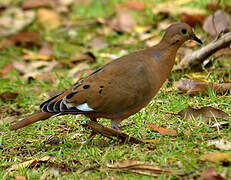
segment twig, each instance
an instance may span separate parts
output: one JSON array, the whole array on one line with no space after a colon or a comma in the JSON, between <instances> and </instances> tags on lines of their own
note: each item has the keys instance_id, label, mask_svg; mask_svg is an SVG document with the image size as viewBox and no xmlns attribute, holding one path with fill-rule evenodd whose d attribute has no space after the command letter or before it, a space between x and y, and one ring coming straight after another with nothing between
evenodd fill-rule
<instances>
[{"instance_id":1,"label":"twig","mask_svg":"<svg viewBox=\"0 0 231 180\"><path fill-rule=\"evenodd\" d=\"M123 139L121 140L125 142L140 143L145 143L141 140L137 139L133 137L131 137L126 134L115 130L104 126L93 121L89 121L86 123L87 127L91 128L94 132L99 133L104 136L109 138L116 137L120 139Z\"/></svg>"},{"instance_id":2,"label":"twig","mask_svg":"<svg viewBox=\"0 0 231 180\"><path fill-rule=\"evenodd\" d=\"M204 47L196 51L191 54L185 56L185 58L173 69L176 70L180 70L185 69L190 65L196 65L201 63L205 60L210 56L219 50L223 48L229 47L231 43L231 32L226 32L222 31L215 40L210 43Z\"/></svg>"}]
</instances>

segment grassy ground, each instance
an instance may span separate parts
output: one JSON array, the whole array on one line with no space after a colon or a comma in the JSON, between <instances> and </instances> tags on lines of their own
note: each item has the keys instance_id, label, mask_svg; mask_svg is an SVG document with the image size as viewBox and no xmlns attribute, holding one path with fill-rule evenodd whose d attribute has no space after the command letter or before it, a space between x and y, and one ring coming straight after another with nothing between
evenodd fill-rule
<instances>
[{"instance_id":1,"label":"grassy ground","mask_svg":"<svg viewBox=\"0 0 231 180\"><path fill-rule=\"evenodd\" d=\"M192 97L185 95L179 94L179 91L172 87L172 83L180 78L184 73L174 72L157 95L149 105L138 113L123 121L121 125L124 125L123 132L140 139L155 139L153 143L143 145L131 144L118 144L117 140L110 140L98 135L93 141L89 142L88 138L90 131L83 128L80 124L88 119L82 116L69 116L53 118L43 122L37 123L14 132L8 130L8 124L0 125L0 178L11 179L16 175L28 177L30 179L39 179L40 177L50 179L77 179L81 178L86 179L151 179L151 177L136 174L112 172L101 172L96 169L80 173L85 168L97 167L99 166L103 168L106 162L122 161L127 159L138 160L152 163L159 167L172 169L181 172L193 172L188 179L196 177L208 167L213 165L219 173L227 170L228 178L231 178L231 168L218 164L207 162L200 162L199 157L210 152L222 151L215 148L207 146L207 141L213 139L231 139L230 127L218 130L199 120L189 121L183 120L180 116L162 112L161 110L177 112L188 106L198 107L209 105L221 109L227 113L231 114L230 106L231 102L230 94L218 95L211 91L208 96L200 96ZM29 114L38 109L38 105L48 97L47 92L54 90L60 91L67 88L73 83L73 79L66 79L68 73L71 68L56 68L58 82L54 84L50 82L36 80L29 82L21 78L17 71L10 72L7 78L0 79L0 92L9 91L15 91L21 94L13 101L4 102L0 100L0 106L9 106L15 109L19 109L22 113ZM71 39L66 32L57 30L49 33L42 32L36 24L32 24L28 29L40 32L45 39L50 39L54 46L57 60L63 59L64 54L67 59L80 50L87 49L87 34L95 32L97 26L89 27L82 26L75 29L79 35L74 39ZM111 14L111 9L120 2L113 0L105 6L99 1L94 1L91 8L87 8L83 6L73 7L73 12L69 15L71 20L80 19L90 20L100 17L105 18ZM124 45L120 43L131 35L115 33L105 38L109 45L109 48L94 52L96 56L102 52L118 55L123 48L128 53L143 48L144 44L138 41L135 45ZM40 158L46 156L52 156L52 161L33 168L28 168L20 169L14 172L6 173L6 169L11 165L15 164L36 158ZM14 46L0 51L0 68L12 61L20 61L22 54L22 47L18 47ZM176 129L180 132L178 136L174 137L165 136L152 131L147 125L148 122L172 129ZM231 70L223 68L221 71L215 71L208 76L208 80L216 82L223 82L222 74L226 74L227 78L231 81ZM138 24L145 25L152 21L153 15L148 8L137 15L134 11L134 16L138 17ZM57 136L60 140L58 144L49 145L47 138L53 135ZM103 58L98 57L97 62L91 66L93 70L106 63ZM180 179L176 176L163 174L157 176L156 179ZM198 0L191 6L205 7L207 1L202 1ZM54 175L50 170L52 167L59 170L59 174ZM220 67L227 62L225 59L214 66ZM109 125L108 120L102 119L99 122L105 125ZM83 134L73 139L75 133ZM200 35L206 39L205 33ZM153 3L158 3L163 1L156 1ZM106 143L101 142L106 139ZM15 2L15 6L19 5ZM80 42L84 44L79 45Z\"/></svg>"}]
</instances>

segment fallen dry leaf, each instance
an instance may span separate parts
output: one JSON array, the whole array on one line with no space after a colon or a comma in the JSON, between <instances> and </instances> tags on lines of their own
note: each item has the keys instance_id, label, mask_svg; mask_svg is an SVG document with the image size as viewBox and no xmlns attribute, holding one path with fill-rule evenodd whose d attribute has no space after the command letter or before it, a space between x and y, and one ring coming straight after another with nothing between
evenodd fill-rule
<instances>
[{"instance_id":1,"label":"fallen dry leaf","mask_svg":"<svg viewBox=\"0 0 231 180\"><path fill-rule=\"evenodd\" d=\"M21 45L28 46L35 45L40 46L42 40L40 36L37 32L19 32L19 33L9 36L6 40L1 43L2 44L4 44L6 46L17 45Z\"/></svg>"},{"instance_id":2,"label":"fallen dry leaf","mask_svg":"<svg viewBox=\"0 0 231 180\"><path fill-rule=\"evenodd\" d=\"M17 164L15 164L8 168L8 171L14 171L20 169L26 168L28 167L32 167L39 163L43 162L43 163L48 161L51 157L50 156L46 156L44 157L43 157L39 159L35 158L35 159L30 160Z\"/></svg>"},{"instance_id":3,"label":"fallen dry leaf","mask_svg":"<svg viewBox=\"0 0 231 180\"><path fill-rule=\"evenodd\" d=\"M163 169L155 166L151 164L148 164L144 162L132 160L127 160L123 161L117 162L113 164L106 163L105 166L109 169L102 169L102 171L109 170L119 171L124 172L131 172L145 175L156 176L156 174L163 174L161 173L173 174L181 176L183 176L186 174L178 173L177 172L167 169Z\"/></svg>"},{"instance_id":4,"label":"fallen dry leaf","mask_svg":"<svg viewBox=\"0 0 231 180\"><path fill-rule=\"evenodd\" d=\"M88 46L94 49L95 50L100 50L106 48L108 45L102 38L98 37L94 38L88 43Z\"/></svg>"},{"instance_id":5,"label":"fallen dry leaf","mask_svg":"<svg viewBox=\"0 0 231 180\"><path fill-rule=\"evenodd\" d=\"M0 37L10 35L20 31L21 30L31 23L35 18L35 12L30 10L24 11L18 8L9 8L1 14L0 21Z\"/></svg>"},{"instance_id":6,"label":"fallen dry leaf","mask_svg":"<svg viewBox=\"0 0 231 180\"><path fill-rule=\"evenodd\" d=\"M148 122L147 125L152 128L152 130L157 132L161 134L173 136L176 136L177 135L177 131L172 129L164 128L163 128L159 126L154 125Z\"/></svg>"},{"instance_id":7,"label":"fallen dry leaf","mask_svg":"<svg viewBox=\"0 0 231 180\"><path fill-rule=\"evenodd\" d=\"M222 10L218 10L213 14L208 17L205 21L203 27L204 30L212 36L215 36L219 34L224 30L227 30L229 27L230 18L229 14L228 14Z\"/></svg>"},{"instance_id":8,"label":"fallen dry leaf","mask_svg":"<svg viewBox=\"0 0 231 180\"><path fill-rule=\"evenodd\" d=\"M126 3L126 7L130 9L133 9L139 11L143 11L144 10L146 5L145 4L143 1L138 1L130 0L132 1L129 1Z\"/></svg>"},{"instance_id":9,"label":"fallen dry leaf","mask_svg":"<svg viewBox=\"0 0 231 180\"><path fill-rule=\"evenodd\" d=\"M0 106L0 111L1 117L4 117L2 118L7 117L10 115L11 116L17 116L21 114L20 110L15 110L8 106Z\"/></svg>"},{"instance_id":10,"label":"fallen dry leaf","mask_svg":"<svg viewBox=\"0 0 231 180\"><path fill-rule=\"evenodd\" d=\"M50 57L54 55L53 45L51 43L45 42L47 43L44 43L40 49L39 48L38 54L45 55Z\"/></svg>"},{"instance_id":11,"label":"fallen dry leaf","mask_svg":"<svg viewBox=\"0 0 231 180\"><path fill-rule=\"evenodd\" d=\"M231 161L231 152L215 152L211 153L205 154L199 157L201 158L198 158L202 161L207 161L217 163L230 163Z\"/></svg>"},{"instance_id":12,"label":"fallen dry leaf","mask_svg":"<svg viewBox=\"0 0 231 180\"><path fill-rule=\"evenodd\" d=\"M5 123L5 124L14 122L14 121L18 119L18 116L10 116L0 119L0 125Z\"/></svg>"},{"instance_id":13,"label":"fallen dry leaf","mask_svg":"<svg viewBox=\"0 0 231 180\"><path fill-rule=\"evenodd\" d=\"M78 53L72 56L70 61L67 62L70 66L74 66L81 61L86 61L92 63L96 61L96 57L95 56L92 52L88 51L89 52L82 53ZM70 64L71 62L71 65Z\"/></svg>"},{"instance_id":14,"label":"fallen dry leaf","mask_svg":"<svg viewBox=\"0 0 231 180\"><path fill-rule=\"evenodd\" d=\"M9 73L13 68L13 67L12 63L9 63L5 65L0 71L0 72L3 76Z\"/></svg>"},{"instance_id":15,"label":"fallen dry leaf","mask_svg":"<svg viewBox=\"0 0 231 180\"><path fill-rule=\"evenodd\" d=\"M230 116L221 110L208 106L209 107L204 107L197 109L195 109L191 107L186 108L182 110L178 113L181 117L188 120L189 121L191 121L200 117L201 117L203 121L207 121L210 118L231 118L231 116Z\"/></svg>"},{"instance_id":16,"label":"fallen dry leaf","mask_svg":"<svg viewBox=\"0 0 231 180\"><path fill-rule=\"evenodd\" d=\"M22 176L15 176L15 180L26 180L26 177Z\"/></svg>"},{"instance_id":17,"label":"fallen dry leaf","mask_svg":"<svg viewBox=\"0 0 231 180\"><path fill-rule=\"evenodd\" d=\"M195 27L196 25L200 25L200 27L203 23L205 18L205 16L201 15L193 15L185 13L181 13L180 16L180 20L185 23L189 24L191 27Z\"/></svg>"},{"instance_id":18,"label":"fallen dry leaf","mask_svg":"<svg viewBox=\"0 0 231 180\"><path fill-rule=\"evenodd\" d=\"M61 18L59 14L56 11L49 9L42 8L37 11L37 19L38 23L42 29L43 28L45 31L49 31L54 30L61 26Z\"/></svg>"},{"instance_id":19,"label":"fallen dry leaf","mask_svg":"<svg viewBox=\"0 0 231 180\"><path fill-rule=\"evenodd\" d=\"M111 28L118 32L131 32L134 28L136 26L136 22L135 19L134 19L129 11L124 9L117 9L117 15L111 20L107 22Z\"/></svg>"},{"instance_id":20,"label":"fallen dry leaf","mask_svg":"<svg viewBox=\"0 0 231 180\"><path fill-rule=\"evenodd\" d=\"M213 167L209 167L201 174L201 178L204 180L225 180L225 178L221 175L217 173Z\"/></svg>"},{"instance_id":21,"label":"fallen dry leaf","mask_svg":"<svg viewBox=\"0 0 231 180\"><path fill-rule=\"evenodd\" d=\"M48 61L50 62L44 61L39 61L21 62L14 62L13 65L15 69L21 73L23 78L27 79L30 78L34 78L34 79L38 76L44 73L48 73L52 71L52 69L58 65L58 62L54 60L52 61Z\"/></svg>"},{"instance_id":22,"label":"fallen dry leaf","mask_svg":"<svg viewBox=\"0 0 231 180\"><path fill-rule=\"evenodd\" d=\"M223 139L217 139L213 140L209 140L208 142L208 146L215 145L215 147L216 147L223 150L231 150L231 142L228 141Z\"/></svg>"},{"instance_id":23,"label":"fallen dry leaf","mask_svg":"<svg viewBox=\"0 0 231 180\"><path fill-rule=\"evenodd\" d=\"M68 76L69 77L74 77L78 76L78 74L86 70L89 70L90 68L90 67L87 63L83 62L84 63L80 63L74 67L74 68L69 71Z\"/></svg>"},{"instance_id":24,"label":"fallen dry leaf","mask_svg":"<svg viewBox=\"0 0 231 180\"><path fill-rule=\"evenodd\" d=\"M24 50L25 56L24 54L22 58L25 60L37 60L46 61L50 61L54 60L54 57L52 56L42 54L36 53L32 51L26 50Z\"/></svg>"},{"instance_id":25,"label":"fallen dry leaf","mask_svg":"<svg viewBox=\"0 0 231 180\"><path fill-rule=\"evenodd\" d=\"M183 92L188 94L191 95L197 95L201 93L204 94L202 95L208 94L208 90L211 89L215 91L217 93L224 93L231 89L231 83L221 83L221 84L210 82L206 82L195 80L187 79L183 78L179 81L174 83L174 86Z\"/></svg>"},{"instance_id":26,"label":"fallen dry leaf","mask_svg":"<svg viewBox=\"0 0 231 180\"><path fill-rule=\"evenodd\" d=\"M41 7L50 6L52 2L55 2L52 0L41 0L37 1L33 0L27 0L23 1L23 2L21 6L23 9L29 9Z\"/></svg>"},{"instance_id":27,"label":"fallen dry leaf","mask_svg":"<svg viewBox=\"0 0 231 180\"><path fill-rule=\"evenodd\" d=\"M7 91L5 92L4 92L0 94L0 98L4 101L9 100L13 100L17 98L18 94L18 93Z\"/></svg>"}]
</instances>

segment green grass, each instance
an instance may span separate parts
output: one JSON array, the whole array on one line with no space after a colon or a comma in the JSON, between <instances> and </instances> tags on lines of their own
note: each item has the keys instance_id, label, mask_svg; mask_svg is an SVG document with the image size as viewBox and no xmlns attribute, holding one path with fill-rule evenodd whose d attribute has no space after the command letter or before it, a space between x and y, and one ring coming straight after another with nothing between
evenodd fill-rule
<instances>
[{"instance_id":1,"label":"green grass","mask_svg":"<svg viewBox=\"0 0 231 180\"><path fill-rule=\"evenodd\" d=\"M231 114L230 106L231 102L230 94L217 94L210 92L208 96L198 96L194 97L180 94L179 91L172 87L173 82L178 80L183 76L183 72L174 72L150 104L142 110L128 119L123 121L121 125L125 125L123 132L140 139L154 139L155 142L143 145L137 144L120 144L116 140L110 140L98 134L94 140L89 143L88 138L90 131L83 128L80 124L85 122L88 119L83 116L71 116L71 115L50 119L46 121L34 124L17 131L8 131L9 124L0 125L0 178L10 179L14 179L14 176L24 176L30 179L38 179L41 177L49 179L105 179L109 177L113 177L119 179L152 179L152 177L129 173L109 172L101 172L97 169L79 173L85 168L100 166L103 170L105 163L110 162L122 161L128 159L144 161L148 163L152 163L158 167L167 168L180 172L193 172L187 179L192 179L199 176L207 167L214 166L219 173L227 170L227 179L231 178L231 168L218 164L207 162L200 162L199 157L210 152L224 151L215 148L207 146L207 141L213 139L231 139L230 127L226 128L221 128L219 132L206 123L199 120L189 121L183 119L179 116L162 112L161 110L177 112L189 106L198 107L209 105L224 110L226 113ZM19 96L13 101L4 102L0 99L0 107L5 106L9 106L14 109L19 109L24 115L29 114L37 110L40 103L48 98L47 92L54 90L61 91L68 88L73 82L73 79L66 79L67 75L71 68L55 68L56 77L58 81L54 84L48 81L36 80L29 82L21 77L18 72L14 71L10 72L5 78L0 78L0 93L6 91L14 91L19 93ZM79 52L88 50L87 44L90 39L86 36L90 34L96 35L97 24L90 28L87 26L79 26L74 29L77 33L76 38L71 38L66 31L58 30L46 33L39 29L35 22L27 29L40 32L43 38L52 42L55 50L55 55L58 61L67 61L70 57ZM101 1L95 1L90 8L83 5L74 6L72 12L67 15L71 20L79 20L84 21L93 20L98 17L106 18L115 12L111 10L122 1L114 1L106 1L108 6L103 6ZM95 69L109 61L98 56L101 52L118 55L123 48L128 53L145 47L144 43L139 41L135 44L131 45L124 45L122 42L132 36L137 37L133 34L121 34L113 33L107 37L103 37L109 45L108 48L98 51L94 51L98 61L90 66ZM14 46L0 50L0 68L9 63L15 61L20 61L23 54L21 46ZM7 169L12 165L32 159L44 157L45 156L52 156L51 161L32 168L25 168L15 171L7 173ZM147 122L177 130L180 134L174 138L154 132L147 126ZM223 74L229 82L231 79L231 71L227 68L223 68L219 71L215 71L209 75L208 80L215 82L223 82ZM153 16L149 7L145 11L139 12L133 12L135 16L139 18L139 24L146 25L152 21ZM52 135L57 136L60 140L59 144L49 145L46 139ZM172 175L163 174L157 176L156 179L179 179L179 177ZM197 0L192 4L188 5L204 8L208 0L204 1ZM224 59L220 62L218 62L214 65L218 68L225 64L230 65L230 61ZM59 170L59 175L53 176L50 170L52 167ZM109 121L105 119L100 119L100 123L109 126ZM73 139L75 133L84 134ZM106 143L101 145L102 138L106 140ZM13 3L16 7L20 1ZM162 1L155 1L155 3L161 3ZM207 37L204 33L200 35ZM185 71L190 73L190 69Z\"/></svg>"}]
</instances>

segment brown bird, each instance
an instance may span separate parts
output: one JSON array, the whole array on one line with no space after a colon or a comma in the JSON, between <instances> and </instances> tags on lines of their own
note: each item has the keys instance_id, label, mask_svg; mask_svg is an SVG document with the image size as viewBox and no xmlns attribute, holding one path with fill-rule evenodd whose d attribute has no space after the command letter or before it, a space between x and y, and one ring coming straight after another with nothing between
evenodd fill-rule
<instances>
[{"instance_id":1,"label":"brown bird","mask_svg":"<svg viewBox=\"0 0 231 180\"><path fill-rule=\"evenodd\" d=\"M192 39L202 44L201 40L195 36L190 26L184 23L177 23L169 26L161 41L156 45L150 48L134 52L130 54L117 59L102 67L80 81L76 83L69 89L47 100L40 105L40 109L41 110L10 126L10 130L16 130L38 121L47 119L52 117L70 114L82 114L88 117L93 121L97 121L97 118L104 118L111 119L111 127L114 129L119 130L118 126L121 121L137 112L148 104L158 91L169 75L173 67L177 51L185 41Z\"/></svg>"}]
</instances>

